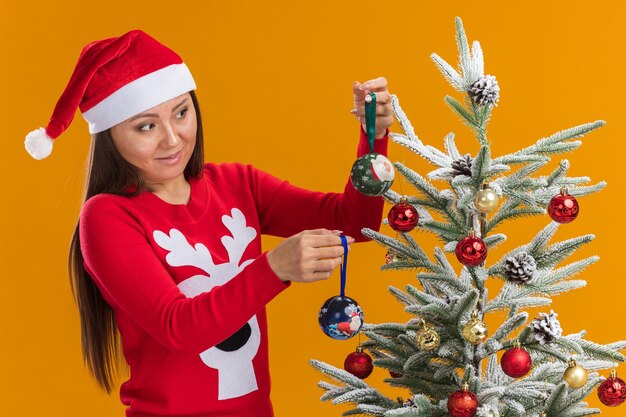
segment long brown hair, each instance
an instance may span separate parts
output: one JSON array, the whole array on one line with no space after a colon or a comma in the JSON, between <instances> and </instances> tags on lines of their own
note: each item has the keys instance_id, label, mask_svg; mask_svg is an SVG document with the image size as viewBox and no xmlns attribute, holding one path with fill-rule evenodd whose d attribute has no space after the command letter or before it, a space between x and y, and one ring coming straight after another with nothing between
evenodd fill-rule
<instances>
[{"instance_id":1,"label":"long brown hair","mask_svg":"<svg viewBox=\"0 0 626 417\"><path fill-rule=\"evenodd\" d=\"M84 260L80 244L79 224L77 223L70 245L68 264L72 293L79 310L81 327L81 337L83 358L90 372L104 391L111 393L115 377L122 361L119 334L112 309L104 299L91 277L84 268ZM93 135L88 156L83 203L95 195L103 193L115 194L128 197L145 191L145 181L138 169L126 161L119 153L114 145L110 129ZM204 164L203 145L203 133L199 106L195 92L190 92L197 119L197 131L195 147L184 172L185 178L201 178ZM128 192L129 186L135 186L133 192Z\"/></svg>"}]
</instances>

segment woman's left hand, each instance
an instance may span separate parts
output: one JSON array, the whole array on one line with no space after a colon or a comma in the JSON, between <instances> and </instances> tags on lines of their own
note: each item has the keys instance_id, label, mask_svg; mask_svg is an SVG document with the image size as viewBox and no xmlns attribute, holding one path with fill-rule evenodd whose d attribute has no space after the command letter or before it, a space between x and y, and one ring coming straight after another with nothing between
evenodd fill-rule
<instances>
[{"instance_id":1,"label":"woman's left hand","mask_svg":"<svg viewBox=\"0 0 626 417\"><path fill-rule=\"evenodd\" d=\"M376 121L375 138L380 139L384 137L387 129L392 125L394 119L391 104L391 96L387 87L387 81L384 77L381 77L367 81L362 84L356 80L353 85L354 105L353 114L357 117L363 128L366 132L365 113L365 99L366 95L373 91L376 95Z\"/></svg>"}]
</instances>

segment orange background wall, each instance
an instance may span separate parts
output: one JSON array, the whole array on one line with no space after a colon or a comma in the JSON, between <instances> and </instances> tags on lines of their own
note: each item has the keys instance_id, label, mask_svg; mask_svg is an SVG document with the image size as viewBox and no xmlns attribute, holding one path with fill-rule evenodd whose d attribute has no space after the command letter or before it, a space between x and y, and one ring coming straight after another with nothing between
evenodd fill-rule
<instances>
[{"instance_id":1,"label":"orange background wall","mask_svg":"<svg viewBox=\"0 0 626 417\"><path fill-rule=\"evenodd\" d=\"M587 329L590 340L606 343L626 337L624 318L624 254L625 218L623 141L626 136L623 99L626 92L623 20L626 15L625 2L554 1L500 2L351 1L281 2L229 1L182 2L110 0L98 3L70 1L25 3L2 0L0 20L2 151L0 155L0 221L6 237L0 240L1 279L0 313L0 416L123 416L119 397L101 394L84 369L81 358L78 315L71 296L66 269L67 246L77 218L89 135L81 116L59 140L51 157L37 163L25 153L22 143L26 133L46 123L84 44L140 27L180 53L196 78L205 123L207 160L248 162L301 186L324 191L342 191L355 155L358 125L352 115L351 83L385 75L423 141L441 147L445 133L455 131L463 152L475 154L478 145L442 102L444 94L454 94L428 58L435 51L450 62L455 62L454 15L462 16L470 40L480 39L485 55L487 73L496 75L501 87L501 104L495 111L489 131L495 156L532 144L539 138L568 127L602 118L608 125L586 138L583 147L568 157L572 163L570 174L609 182L607 190L583 200L580 219L558 231L558 240L593 232L598 238L574 256L574 260L597 253L603 259L584 273L588 287L555 299L553 305L567 334ZM295 285L269 305L273 399L277 416L340 416L342 408L319 402L318 375L307 363L310 357L341 366L346 355L354 349L356 341L331 341L317 327L317 311L324 300L338 291L338 270L330 281L313 285ZM413 272L381 272L385 251L375 243L357 244L351 252L348 293L362 304L367 322L405 321L408 317L387 292L387 287L415 282ZM490 256L497 260L505 250L528 241L549 219L545 217L509 223L500 228L510 239ZM425 174L429 167L419 158L392 143L389 156ZM424 232L414 233L430 254L436 241ZM368 381L379 387L388 373L377 369ZM626 404L619 409L602 408L604 416L624 415ZM412 193L407 183L400 180L393 188L399 192ZM393 397L405 394L400 390L385 389ZM264 238L269 250L278 239ZM593 406L600 405L594 395L588 398ZM617 370L626 378L626 365Z\"/></svg>"}]
</instances>

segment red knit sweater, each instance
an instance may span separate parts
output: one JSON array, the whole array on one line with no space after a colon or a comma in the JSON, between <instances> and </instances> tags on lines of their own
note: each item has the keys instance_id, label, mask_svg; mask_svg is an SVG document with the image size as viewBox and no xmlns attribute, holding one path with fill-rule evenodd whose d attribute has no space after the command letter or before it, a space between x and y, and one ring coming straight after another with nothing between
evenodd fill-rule
<instances>
[{"instance_id":1,"label":"red knit sweater","mask_svg":"<svg viewBox=\"0 0 626 417\"><path fill-rule=\"evenodd\" d=\"M130 368L130 379L121 385L120 395L128 417L178 416L195 417L213 416L268 417L273 415L271 404L265 305L288 286L273 272L261 247L261 234L288 237L307 229L324 228L341 230L358 241L366 240L359 230L363 227L379 229L383 205L383 198L360 195L348 181L344 193L326 193L304 190L247 165L236 163L207 163L201 180L191 180L191 197L187 204L168 204L149 191L130 198L107 194L95 195L84 204L80 218L80 240L86 269L113 310L122 339L124 356ZM358 157L368 152L367 138L361 129ZM375 151L386 155L388 138L376 141Z\"/></svg>"}]
</instances>

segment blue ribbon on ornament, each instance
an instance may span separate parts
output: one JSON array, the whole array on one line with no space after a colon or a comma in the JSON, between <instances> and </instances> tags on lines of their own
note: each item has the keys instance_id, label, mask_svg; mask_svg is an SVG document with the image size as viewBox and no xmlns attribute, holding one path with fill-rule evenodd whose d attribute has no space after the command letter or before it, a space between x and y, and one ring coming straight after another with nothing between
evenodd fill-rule
<instances>
[{"instance_id":1,"label":"blue ribbon on ornament","mask_svg":"<svg viewBox=\"0 0 626 417\"><path fill-rule=\"evenodd\" d=\"M343 262L340 266L341 278L340 295L343 300L345 297L346 275L347 270L348 248L347 240L345 235L341 234L340 236L343 248L344 248Z\"/></svg>"},{"instance_id":2,"label":"blue ribbon on ornament","mask_svg":"<svg viewBox=\"0 0 626 417\"><path fill-rule=\"evenodd\" d=\"M366 96L365 103L365 108L366 130L367 135L370 148L370 153L374 152L375 129L376 123L376 94L372 92Z\"/></svg>"}]
</instances>

